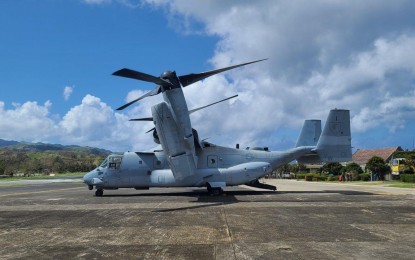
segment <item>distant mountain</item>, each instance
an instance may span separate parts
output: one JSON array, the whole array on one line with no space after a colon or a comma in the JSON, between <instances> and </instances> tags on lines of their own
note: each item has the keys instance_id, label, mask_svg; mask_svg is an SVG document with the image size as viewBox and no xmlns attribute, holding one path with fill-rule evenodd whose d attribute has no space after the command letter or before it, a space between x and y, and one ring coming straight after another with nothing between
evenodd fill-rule
<instances>
[{"instance_id":1,"label":"distant mountain","mask_svg":"<svg viewBox=\"0 0 415 260\"><path fill-rule=\"evenodd\" d=\"M13 145L19 144L19 142L15 141L9 141L1 139L0 140L0 147L12 146Z\"/></svg>"},{"instance_id":2,"label":"distant mountain","mask_svg":"<svg viewBox=\"0 0 415 260\"><path fill-rule=\"evenodd\" d=\"M113 152L108 150L97 148L87 146L85 147L73 145L48 144L39 142L37 143L11 141L0 139L0 148L16 151L40 152L49 151L68 151L72 152L89 154L105 156Z\"/></svg>"}]
</instances>

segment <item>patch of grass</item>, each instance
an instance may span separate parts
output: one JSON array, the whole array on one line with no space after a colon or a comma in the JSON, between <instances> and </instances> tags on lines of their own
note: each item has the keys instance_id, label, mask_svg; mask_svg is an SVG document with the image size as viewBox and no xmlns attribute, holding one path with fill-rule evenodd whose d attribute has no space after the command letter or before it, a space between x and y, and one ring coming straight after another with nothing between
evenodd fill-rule
<instances>
[{"instance_id":1,"label":"patch of grass","mask_svg":"<svg viewBox=\"0 0 415 260\"><path fill-rule=\"evenodd\" d=\"M348 182L351 183L355 184L368 185L383 185L387 183L388 182L376 181L354 181L352 182Z\"/></svg>"},{"instance_id":2,"label":"patch of grass","mask_svg":"<svg viewBox=\"0 0 415 260\"><path fill-rule=\"evenodd\" d=\"M380 186L382 185L387 187L406 188L415 188L415 183L408 183L397 181L384 181L386 182L378 181L353 181L355 182L350 182L354 184L377 186L376 185Z\"/></svg>"},{"instance_id":3,"label":"patch of grass","mask_svg":"<svg viewBox=\"0 0 415 260\"><path fill-rule=\"evenodd\" d=\"M387 185L388 187L403 188L415 188L415 183L401 182L391 182L393 183L388 183Z\"/></svg>"},{"instance_id":4,"label":"patch of grass","mask_svg":"<svg viewBox=\"0 0 415 260\"><path fill-rule=\"evenodd\" d=\"M80 176L79 177L83 176L88 172L70 172L66 173L60 173L56 174L55 178L56 177L60 178L65 177L76 177Z\"/></svg>"},{"instance_id":5,"label":"patch of grass","mask_svg":"<svg viewBox=\"0 0 415 260\"><path fill-rule=\"evenodd\" d=\"M415 174L400 174L400 179L402 182L415 183Z\"/></svg>"}]
</instances>

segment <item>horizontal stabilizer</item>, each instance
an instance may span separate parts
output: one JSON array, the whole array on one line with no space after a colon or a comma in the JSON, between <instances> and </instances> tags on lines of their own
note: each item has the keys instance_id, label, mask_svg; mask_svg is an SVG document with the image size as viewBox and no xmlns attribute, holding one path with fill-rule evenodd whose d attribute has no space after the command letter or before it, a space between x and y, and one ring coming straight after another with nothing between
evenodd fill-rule
<instances>
[{"instance_id":1,"label":"horizontal stabilizer","mask_svg":"<svg viewBox=\"0 0 415 260\"><path fill-rule=\"evenodd\" d=\"M304 155L297 159L297 162L301 164L312 164L321 163L321 162L320 158L318 154L314 152Z\"/></svg>"}]
</instances>

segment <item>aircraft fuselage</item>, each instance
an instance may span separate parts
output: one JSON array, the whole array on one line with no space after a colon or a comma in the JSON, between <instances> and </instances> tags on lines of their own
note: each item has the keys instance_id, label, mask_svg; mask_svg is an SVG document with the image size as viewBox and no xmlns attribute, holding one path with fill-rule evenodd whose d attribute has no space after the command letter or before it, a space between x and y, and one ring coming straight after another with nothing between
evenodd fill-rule
<instances>
[{"instance_id":1,"label":"aircraft fuselage","mask_svg":"<svg viewBox=\"0 0 415 260\"><path fill-rule=\"evenodd\" d=\"M200 152L198 156L198 164L193 175L181 180L175 178L170 168L166 157L163 152L127 152L121 155L110 155L102 165L84 176L84 182L89 185L94 185L98 189L133 188L164 187L189 187L187 186L205 187L209 184L215 187L234 186L248 183L272 172L273 169L311 151L315 147L301 147L295 148L282 152L271 152L265 151L236 149L217 146L211 144L205 143L205 147Z\"/></svg>"}]
</instances>

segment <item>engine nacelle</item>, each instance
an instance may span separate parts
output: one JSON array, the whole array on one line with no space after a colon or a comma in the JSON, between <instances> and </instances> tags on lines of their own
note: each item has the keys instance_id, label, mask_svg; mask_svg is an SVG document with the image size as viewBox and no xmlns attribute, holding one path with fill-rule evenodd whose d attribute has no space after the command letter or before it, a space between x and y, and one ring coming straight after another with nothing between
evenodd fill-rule
<instances>
[{"instance_id":1,"label":"engine nacelle","mask_svg":"<svg viewBox=\"0 0 415 260\"><path fill-rule=\"evenodd\" d=\"M168 106L165 102L162 102L152 107L152 114L156 130L154 131L157 133L152 135L156 135L168 159L167 159L174 175L178 179L183 179L193 174L194 174L196 166L194 161L192 147L189 148L189 139L183 136ZM190 141L194 142L193 137L191 136L192 140Z\"/></svg>"}]
</instances>

